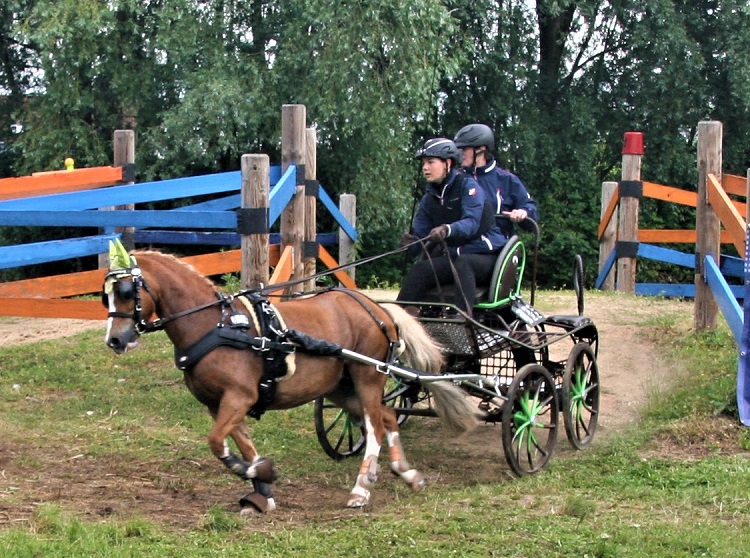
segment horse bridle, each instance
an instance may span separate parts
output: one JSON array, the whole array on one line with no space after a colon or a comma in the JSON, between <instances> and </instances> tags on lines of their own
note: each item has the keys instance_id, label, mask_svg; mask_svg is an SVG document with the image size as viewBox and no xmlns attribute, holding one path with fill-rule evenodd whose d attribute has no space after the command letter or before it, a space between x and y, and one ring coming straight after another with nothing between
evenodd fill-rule
<instances>
[{"instance_id":1,"label":"horse bridle","mask_svg":"<svg viewBox=\"0 0 750 558\"><path fill-rule=\"evenodd\" d=\"M153 330L161 329L163 325L159 319L154 322L147 322L142 315L141 289L145 290L155 301L154 296L144 279L140 268L135 267L128 269L112 270L105 275L102 296L102 304L109 309L107 283L112 282L111 292L122 300L126 301L133 300L134 306L132 313L121 312L116 310L108 312L108 318L119 318L132 319L135 323L135 329L138 334Z\"/></svg>"},{"instance_id":2,"label":"horse bridle","mask_svg":"<svg viewBox=\"0 0 750 558\"><path fill-rule=\"evenodd\" d=\"M162 330L166 323L217 305L224 307L231 305L231 298L217 292L217 300L164 317L148 322L142 317L141 289L145 290L156 304L157 299L146 282L139 267L133 267L129 269L122 269L110 271L105 275L102 296L102 304L109 309L107 294L107 281L112 282L112 292L121 299L125 301L134 300L134 308L132 313L113 311L108 311L108 317L115 317L131 319L135 322L135 332L139 334ZM125 279L130 277L129 282Z\"/></svg>"}]
</instances>

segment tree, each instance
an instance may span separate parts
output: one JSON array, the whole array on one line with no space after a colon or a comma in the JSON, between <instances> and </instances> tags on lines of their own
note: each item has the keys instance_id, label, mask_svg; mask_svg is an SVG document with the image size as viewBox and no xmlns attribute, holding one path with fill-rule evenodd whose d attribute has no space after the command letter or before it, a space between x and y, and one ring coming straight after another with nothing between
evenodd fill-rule
<instances>
[{"instance_id":1,"label":"tree","mask_svg":"<svg viewBox=\"0 0 750 558\"><path fill-rule=\"evenodd\" d=\"M242 153L264 152L278 159L280 131L279 109L283 103L303 103L319 137L318 177L330 194L357 193L362 256L394 249L399 234L408 227L420 173L412 157L416 147L429 136L451 136L467 122L482 121L496 130L498 162L520 176L536 197L542 212L543 242L539 279L544 286L569 285L572 254L582 253L593 276L601 181L619 178L623 132L644 131L646 139L643 176L653 181L688 188L696 186L695 133L700 119L715 118L725 122L725 167L740 175L750 163L750 69L750 9L742 0L578 0L446 0L364 1L282 0L116 0L105 3L94 0L9 0L2 5L0 76L6 117L0 136L0 170L3 155L15 174L60 167L65 156L73 156L80 165L107 164L111 158L111 132L132 125L138 132L138 179L145 180L237 169ZM644 203L643 226L691 228L692 212ZM400 262L394 261L358 275L365 280L399 281ZM7 126L17 117L23 121L23 134L11 135Z\"/></svg>"},{"instance_id":2,"label":"tree","mask_svg":"<svg viewBox=\"0 0 750 558\"><path fill-rule=\"evenodd\" d=\"M746 34L748 9L739 2L693 2L658 0L647 4L629 1L538 1L532 6L520 1L486 2L477 6L470 2L456 2L465 44L472 45L472 63L442 85L447 100L444 116L444 128L453 130L470 121L484 122L495 128L499 143L498 160L521 177L536 196L542 211L543 240L540 279L544 285L570 284L569 269L560 263L579 251L590 264L595 260L601 181L619 178L620 149L624 132L637 129L646 133L647 147L643 174L656 182L693 188L697 178L694 141L698 121L704 118L724 118L741 127L747 120L746 103L726 102L747 91L747 71L741 61L748 54ZM694 216L657 206L642 219L678 229L694 226Z\"/></svg>"}]
</instances>

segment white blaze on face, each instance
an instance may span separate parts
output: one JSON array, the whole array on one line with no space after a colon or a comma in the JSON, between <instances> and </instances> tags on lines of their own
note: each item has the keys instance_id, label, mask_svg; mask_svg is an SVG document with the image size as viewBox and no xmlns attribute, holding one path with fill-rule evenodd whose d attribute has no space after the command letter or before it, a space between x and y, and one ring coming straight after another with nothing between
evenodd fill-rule
<instances>
[{"instance_id":1,"label":"white blaze on face","mask_svg":"<svg viewBox=\"0 0 750 558\"><path fill-rule=\"evenodd\" d=\"M108 313L113 313L115 310L114 294L111 289L108 293L105 292L108 302ZM109 341L114 318L109 316L107 320L107 325L105 335L105 342Z\"/></svg>"}]
</instances>

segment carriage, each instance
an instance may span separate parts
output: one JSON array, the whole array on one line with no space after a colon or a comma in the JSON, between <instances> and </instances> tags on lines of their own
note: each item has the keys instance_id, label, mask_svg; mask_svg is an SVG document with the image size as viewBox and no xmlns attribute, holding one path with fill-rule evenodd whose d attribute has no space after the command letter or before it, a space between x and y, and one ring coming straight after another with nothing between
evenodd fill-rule
<instances>
[{"instance_id":1,"label":"carriage","mask_svg":"<svg viewBox=\"0 0 750 558\"><path fill-rule=\"evenodd\" d=\"M398 303L418 309L418 319L430 336L443 346L447 361L440 377L425 375L397 366L388 366L390 378L383 401L394 409L401 424L411 416L435 416L429 392L423 387L435 381L455 382L475 400L479 418L488 423L500 423L502 444L507 464L518 477L543 470L550 459L556 443L560 413L569 443L576 449L583 449L591 443L597 426L599 409L598 334L595 324L584 314L583 265L580 255L574 258L573 285L577 300L577 314L545 316L533 307L538 232L534 253L531 304L521 297L521 284L527 261L526 246L518 236L512 237L498 256L490 284L478 290L478 301L470 317L445 301L439 289L430 292L424 301ZM362 421L322 396L315 400L314 414L316 431L321 447L332 459L339 460L359 454L366 443Z\"/></svg>"}]
</instances>

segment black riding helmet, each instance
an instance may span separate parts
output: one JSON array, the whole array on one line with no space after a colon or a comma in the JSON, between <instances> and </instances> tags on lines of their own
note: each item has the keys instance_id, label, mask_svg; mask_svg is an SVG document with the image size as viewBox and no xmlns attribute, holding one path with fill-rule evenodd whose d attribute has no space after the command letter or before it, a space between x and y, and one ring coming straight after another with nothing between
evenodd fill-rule
<instances>
[{"instance_id":1,"label":"black riding helmet","mask_svg":"<svg viewBox=\"0 0 750 558\"><path fill-rule=\"evenodd\" d=\"M454 167L460 166L462 162L462 154L453 141L446 138L434 138L426 141L424 145L417 151L415 158L420 160L426 157L433 157L445 160L452 160L454 163Z\"/></svg>"},{"instance_id":2,"label":"black riding helmet","mask_svg":"<svg viewBox=\"0 0 750 558\"><path fill-rule=\"evenodd\" d=\"M456 134L454 138L455 145L459 148L470 147L479 148L477 147L486 146L489 151L493 151L495 143L493 130L486 125L477 123L464 126Z\"/></svg>"}]
</instances>

